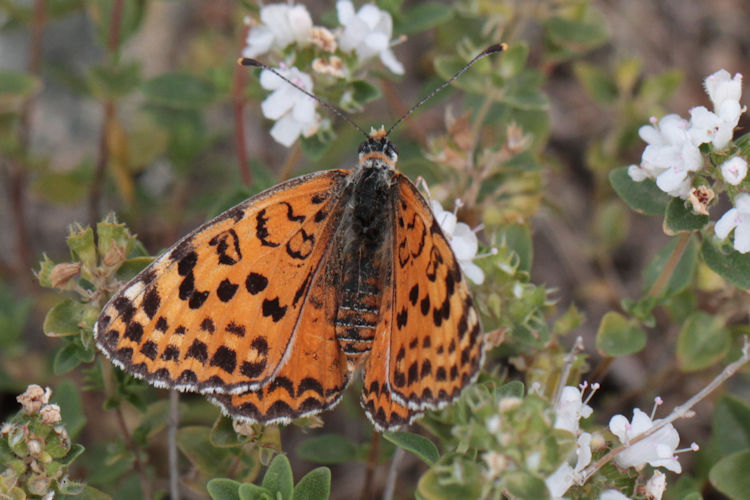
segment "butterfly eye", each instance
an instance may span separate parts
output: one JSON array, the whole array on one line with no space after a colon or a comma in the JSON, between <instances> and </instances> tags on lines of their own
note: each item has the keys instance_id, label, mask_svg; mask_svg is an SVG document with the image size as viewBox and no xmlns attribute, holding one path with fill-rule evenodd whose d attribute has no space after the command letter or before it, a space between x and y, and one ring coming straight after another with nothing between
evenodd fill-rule
<instances>
[{"instance_id":1,"label":"butterfly eye","mask_svg":"<svg viewBox=\"0 0 750 500\"><path fill-rule=\"evenodd\" d=\"M387 146L386 153L391 158L395 159L399 156L399 151L397 147L394 143L390 142L389 142Z\"/></svg>"}]
</instances>

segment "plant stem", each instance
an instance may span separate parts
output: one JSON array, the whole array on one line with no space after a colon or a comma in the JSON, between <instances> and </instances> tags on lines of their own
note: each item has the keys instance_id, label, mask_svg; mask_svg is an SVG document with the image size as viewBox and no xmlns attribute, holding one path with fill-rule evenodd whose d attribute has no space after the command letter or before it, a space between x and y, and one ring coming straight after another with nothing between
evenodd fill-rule
<instances>
[{"instance_id":1,"label":"plant stem","mask_svg":"<svg viewBox=\"0 0 750 500\"><path fill-rule=\"evenodd\" d=\"M648 437L667 425L678 419L688 417L693 415L692 408L707 396L735 373L739 368L750 360L750 344L746 336L742 352L742 356L736 361L728 365L707 385L683 404L675 408L666 418L659 420L649 429L617 447L613 449L594 463L582 471L576 482L578 484L583 484L598 470L613 459L617 454L638 442Z\"/></svg>"},{"instance_id":2,"label":"plant stem","mask_svg":"<svg viewBox=\"0 0 750 500\"><path fill-rule=\"evenodd\" d=\"M93 180L89 191L88 206L89 223L93 228L100 217L100 203L106 170L109 160L109 140L112 123L114 119L116 110L114 101L106 98L102 104L103 115L99 141L99 150ZM107 53L113 63L116 59L118 54L121 22L124 5L123 0L114 0L110 16L109 29L107 41Z\"/></svg>"},{"instance_id":3,"label":"plant stem","mask_svg":"<svg viewBox=\"0 0 750 500\"><path fill-rule=\"evenodd\" d=\"M179 392L171 389L169 403L168 434L168 450L169 472L170 500L180 500L179 481L178 454L177 449L177 429L179 421Z\"/></svg>"},{"instance_id":4,"label":"plant stem","mask_svg":"<svg viewBox=\"0 0 750 500\"><path fill-rule=\"evenodd\" d=\"M687 246L690 240L691 232L687 232L681 234L677 243L660 274L647 294L649 297L655 297L659 295L667 285Z\"/></svg>"},{"instance_id":5,"label":"plant stem","mask_svg":"<svg viewBox=\"0 0 750 500\"><path fill-rule=\"evenodd\" d=\"M396 448L389 469L383 496L383 500L392 500L394 495L399 466L401 461L406 453L402 448Z\"/></svg>"},{"instance_id":6,"label":"plant stem","mask_svg":"<svg viewBox=\"0 0 750 500\"><path fill-rule=\"evenodd\" d=\"M249 187L252 183L252 173L247 160L247 150L245 142L245 131L243 113L245 103L243 93L248 69L238 64L235 67L232 93L233 101L234 127L235 150L237 156L238 166L243 183ZM244 45L249 30L249 26L245 26L242 33L241 42Z\"/></svg>"},{"instance_id":7,"label":"plant stem","mask_svg":"<svg viewBox=\"0 0 750 500\"><path fill-rule=\"evenodd\" d=\"M301 153L300 146L296 143L287 157L281 171L279 182L289 179L291 177L293 169Z\"/></svg>"},{"instance_id":8,"label":"plant stem","mask_svg":"<svg viewBox=\"0 0 750 500\"><path fill-rule=\"evenodd\" d=\"M373 481L378 459L380 446L381 433L373 430L373 435L371 439L366 471L366 475L362 491L360 496L360 500L368 500L373 498Z\"/></svg>"}]
</instances>

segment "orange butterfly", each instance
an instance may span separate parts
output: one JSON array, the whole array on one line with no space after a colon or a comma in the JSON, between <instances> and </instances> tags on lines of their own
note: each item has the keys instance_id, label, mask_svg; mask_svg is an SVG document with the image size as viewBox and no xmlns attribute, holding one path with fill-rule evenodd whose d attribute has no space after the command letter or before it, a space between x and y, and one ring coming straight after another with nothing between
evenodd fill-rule
<instances>
[{"instance_id":1,"label":"orange butterfly","mask_svg":"<svg viewBox=\"0 0 750 500\"><path fill-rule=\"evenodd\" d=\"M383 128L370 133L359 149L359 163L355 169L317 172L284 182L242 202L184 237L133 279L105 305L94 329L97 346L120 368L159 387L204 393L229 416L254 422L275 423L318 413L337 404L357 367L365 369L361 403L376 429L391 429L411 422L426 410L439 408L454 400L477 375L483 356L479 319L453 251L423 196L405 176L394 169L398 152ZM472 61L506 47L493 45Z\"/></svg>"}]
</instances>

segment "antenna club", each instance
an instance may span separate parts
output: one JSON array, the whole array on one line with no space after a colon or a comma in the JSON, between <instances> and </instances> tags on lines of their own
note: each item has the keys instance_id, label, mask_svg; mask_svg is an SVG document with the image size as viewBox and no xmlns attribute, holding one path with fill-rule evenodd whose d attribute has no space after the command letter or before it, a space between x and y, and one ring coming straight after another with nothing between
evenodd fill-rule
<instances>
[{"instance_id":1,"label":"antenna club","mask_svg":"<svg viewBox=\"0 0 750 500\"><path fill-rule=\"evenodd\" d=\"M508 44L503 42L504 43L495 44L488 47L482 52L482 55L487 55L508 50Z\"/></svg>"},{"instance_id":2,"label":"antenna club","mask_svg":"<svg viewBox=\"0 0 750 500\"><path fill-rule=\"evenodd\" d=\"M264 64L254 59L244 57L240 57L237 61L238 66L239 65L245 66L260 67L267 67Z\"/></svg>"}]
</instances>

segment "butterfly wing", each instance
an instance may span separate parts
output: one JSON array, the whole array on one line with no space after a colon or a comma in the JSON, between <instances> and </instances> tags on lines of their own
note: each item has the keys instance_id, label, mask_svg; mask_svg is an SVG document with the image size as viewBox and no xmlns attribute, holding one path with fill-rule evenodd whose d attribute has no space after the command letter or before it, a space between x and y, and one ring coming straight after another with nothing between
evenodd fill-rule
<instances>
[{"instance_id":1,"label":"butterfly wing","mask_svg":"<svg viewBox=\"0 0 750 500\"><path fill-rule=\"evenodd\" d=\"M302 311L298 328L304 334L297 339L288 360L269 384L259 389L236 394L215 394L210 396L211 401L220 406L224 412L232 417L255 422L274 423L283 423L328 409L336 405L350 379L351 371L347 365L346 356L336 339L333 319L336 313L336 295L332 293L323 273L319 272L313 278L311 288ZM319 268L325 269L327 263L324 258Z\"/></svg>"},{"instance_id":2,"label":"butterfly wing","mask_svg":"<svg viewBox=\"0 0 750 500\"><path fill-rule=\"evenodd\" d=\"M374 344L366 369L363 403L371 418L384 428L396 426L407 408L404 424L428 409L439 408L454 400L465 386L475 378L482 361L479 319L466 283L449 243L423 197L409 180L401 174L395 174L399 192L395 202L392 281L395 285L391 291L390 306L382 311L389 316L380 322L384 329Z\"/></svg>"},{"instance_id":3,"label":"butterfly wing","mask_svg":"<svg viewBox=\"0 0 750 500\"><path fill-rule=\"evenodd\" d=\"M338 196L345 185L349 171L329 170L293 179L252 197L200 227L168 250L132 280L107 303L96 324L95 336L98 347L124 370L157 386L211 393L236 393L260 389L274 378L288 361L295 341L304 346L302 325L306 323L305 313L312 282L321 269L330 240L338 224L345 201ZM320 323L320 347L327 353L333 351L332 326Z\"/></svg>"}]
</instances>

